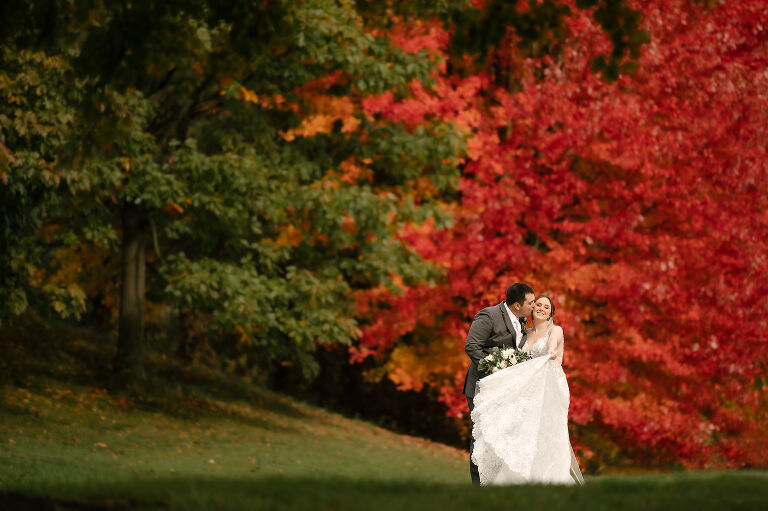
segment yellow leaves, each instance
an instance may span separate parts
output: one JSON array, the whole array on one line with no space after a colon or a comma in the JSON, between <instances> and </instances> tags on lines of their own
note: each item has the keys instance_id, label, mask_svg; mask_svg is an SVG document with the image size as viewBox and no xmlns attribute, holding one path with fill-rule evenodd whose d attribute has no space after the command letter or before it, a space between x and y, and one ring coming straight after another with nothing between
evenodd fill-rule
<instances>
[{"instance_id":1,"label":"yellow leaves","mask_svg":"<svg viewBox=\"0 0 768 511\"><path fill-rule=\"evenodd\" d=\"M80 249L80 247L62 247L56 251L54 258L58 264L58 271L48 279L47 283L56 285L63 284L72 284L77 281L78 277L83 271L84 266L88 259L85 251Z\"/></svg>"},{"instance_id":2,"label":"yellow leaves","mask_svg":"<svg viewBox=\"0 0 768 511\"><path fill-rule=\"evenodd\" d=\"M386 367L389 371L389 379L397 386L398 390L412 390L418 392L422 390L423 386L429 379L429 371L427 365L421 358L416 348L409 346L398 346L393 351L391 355L390 360Z\"/></svg>"},{"instance_id":3,"label":"yellow leaves","mask_svg":"<svg viewBox=\"0 0 768 511\"><path fill-rule=\"evenodd\" d=\"M56 250L55 258L59 268L57 272L48 279L47 283L56 285L63 284L74 284L77 280L78 276L83 272L83 267L86 263L88 259L84 252L80 250L80 247L64 247ZM41 275L35 275L35 281L41 285L43 280Z\"/></svg>"},{"instance_id":4,"label":"yellow leaves","mask_svg":"<svg viewBox=\"0 0 768 511\"><path fill-rule=\"evenodd\" d=\"M59 289L61 294L60 298L65 298L70 305L75 304L84 309L86 295L103 294L105 306L116 309L117 304L116 295L118 283L113 277L120 259L111 257L107 249L93 244L85 244L80 246L62 247L54 252L48 267L37 269L30 268L29 275L30 284L39 288ZM60 226L53 224L44 226L41 230L41 234L44 238L53 237Z\"/></svg>"},{"instance_id":5,"label":"yellow leaves","mask_svg":"<svg viewBox=\"0 0 768 511\"><path fill-rule=\"evenodd\" d=\"M238 344L247 345L251 344L251 338L245 330L240 324L235 327L235 332L238 338Z\"/></svg>"},{"instance_id":6,"label":"yellow leaves","mask_svg":"<svg viewBox=\"0 0 768 511\"><path fill-rule=\"evenodd\" d=\"M434 340L427 344L411 345L399 345L392 352L389 360L384 367L388 374L389 379L401 390L421 391L425 384L432 384L439 385L445 380L452 380L457 370L463 369L465 364L463 353L455 349L456 340L451 338L444 338L440 340Z\"/></svg>"},{"instance_id":7,"label":"yellow leaves","mask_svg":"<svg viewBox=\"0 0 768 511\"><path fill-rule=\"evenodd\" d=\"M240 87L239 91L240 93L240 100L253 103L259 105L262 103L258 95L254 92L244 87Z\"/></svg>"},{"instance_id":8,"label":"yellow leaves","mask_svg":"<svg viewBox=\"0 0 768 511\"><path fill-rule=\"evenodd\" d=\"M255 104L264 108L275 108L280 107L284 104L286 104L283 96L279 94L275 94L271 96L265 95L260 95L253 91L241 86L239 89L240 94L239 99L243 101ZM292 109L296 110L296 105L287 105ZM231 79L227 82L227 83L231 82Z\"/></svg>"}]
</instances>

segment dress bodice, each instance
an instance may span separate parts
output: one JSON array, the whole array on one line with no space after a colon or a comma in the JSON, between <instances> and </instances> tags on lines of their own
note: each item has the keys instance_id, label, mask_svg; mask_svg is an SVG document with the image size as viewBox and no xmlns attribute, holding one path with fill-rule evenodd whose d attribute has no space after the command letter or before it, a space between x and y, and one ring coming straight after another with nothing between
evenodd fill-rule
<instances>
[{"instance_id":1,"label":"dress bodice","mask_svg":"<svg viewBox=\"0 0 768 511\"><path fill-rule=\"evenodd\" d=\"M535 358L549 354L548 353L548 343L550 332L550 330L548 330L545 335L538 339L530 348L529 352L532 358Z\"/></svg>"},{"instance_id":2,"label":"dress bodice","mask_svg":"<svg viewBox=\"0 0 768 511\"><path fill-rule=\"evenodd\" d=\"M543 356L549 356L550 350L550 337L553 327L550 327L542 337L535 341L528 351L532 358L535 358ZM561 367L563 358L563 344L561 340L558 346L553 346L552 348L555 352L554 362L556 367Z\"/></svg>"}]
</instances>

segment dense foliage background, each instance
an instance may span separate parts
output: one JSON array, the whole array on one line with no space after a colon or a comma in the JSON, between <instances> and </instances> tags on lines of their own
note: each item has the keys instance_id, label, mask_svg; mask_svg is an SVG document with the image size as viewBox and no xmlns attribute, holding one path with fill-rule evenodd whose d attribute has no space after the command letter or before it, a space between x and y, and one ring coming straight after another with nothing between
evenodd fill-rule
<instances>
[{"instance_id":1,"label":"dense foliage background","mask_svg":"<svg viewBox=\"0 0 768 511\"><path fill-rule=\"evenodd\" d=\"M3 216L0 252L0 321L7 323L25 312L45 321L54 315L116 333L115 386L144 381L145 348L194 363L208 364L272 385L294 378L315 382L325 399L352 412L366 406L357 387L383 382L407 393L406 407L390 406L387 413L445 415L466 435L467 411L461 388L468 361L462 345L474 312L499 301L510 282L524 281L554 296L566 337L566 368L572 392L570 414L576 452L591 470L622 463L700 467L766 466L768 401L766 151L768 5L763 2L622 1L440 2L229 2L224 6L199 0L107 6L99 2L11 2L0 8L4 19L26 19L0 29L0 198Z\"/></svg>"}]
</instances>

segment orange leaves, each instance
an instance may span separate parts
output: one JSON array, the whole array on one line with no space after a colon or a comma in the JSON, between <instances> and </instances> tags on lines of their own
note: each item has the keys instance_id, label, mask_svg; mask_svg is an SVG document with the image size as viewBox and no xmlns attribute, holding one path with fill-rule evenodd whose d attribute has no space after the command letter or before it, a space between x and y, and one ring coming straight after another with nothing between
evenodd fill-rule
<instances>
[{"instance_id":1,"label":"orange leaves","mask_svg":"<svg viewBox=\"0 0 768 511\"><path fill-rule=\"evenodd\" d=\"M390 355L389 361L384 367L388 374L389 379L396 384L399 390L421 391L424 385L428 384L438 386L443 383L446 375L462 369L464 362L464 354L456 352L453 348L456 344L455 339L445 338L440 342L433 342L426 344L396 346Z\"/></svg>"},{"instance_id":2,"label":"orange leaves","mask_svg":"<svg viewBox=\"0 0 768 511\"><path fill-rule=\"evenodd\" d=\"M342 220L340 224L341 229L349 234L353 234L357 233L358 229L354 218L347 214L346 214Z\"/></svg>"},{"instance_id":3,"label":"orange leaves","mask_svg":"<svg viewBox=\"0 0 768 511\"><path fill-rule=\"evenodd\" d=\"M414 190L421 197L426 199L430 199L439 195L439 191L432 181L429 177L421 177L412 181L411 184Z\"/></svg>"},{"instance_id":4,"label":"orange leaves","mask_svg":"<svg viewBox=\"0 0 768 511\"><path fill-rule=\"evenodd\" d=\"M170 201L163 208L166 213L171 214L180 214L184 212L184 209L178 204L176 202Z\"/></svg>"},{"instance_id":5,"label":"orange leaves","mask_svg":"<svg viewBox=\"0 0 768 511\"><path fill-rule=\"evenodd\" d=\"M323 189L337 189L344 184L351 185L355 185L362 181L372 182L373 178L373 171L365 165L372 163L372 159L366 158L359 160L351 156L339 164L338 170L329 170L324 177L310 186Z\"/></svg>"},{"instance_id":6,"label":"orange leaves","mask_svg":"<svg viewBox=\"0 0 768 511\"><path fill-rule=\"evenodd\" d=\"M253 91L242 86L238 89L239 93L239 99L247 103L251 103L265 109L275 109L290 110L294 112L298 112L299 108L297 104L293 103L287 103L285 99L281 94L266 95L260 95ZM226 78L222 80L222 85L225 87L224 83L230 84L231 80L232 79ZM222 94L226 93L222 90Z\"/></svg>"},{"instance_id":7,"label":"orange leaves","mask_svg":"<svg viewBox=\"0 0 768 511\"><path fill-rule=\"evenodd\" d=\"M296 136L311 137L320 133L328 133L332 131L336 122L341 122L341 133L349 133L355 131L361 123L360 119L355 116L358 107L352 98L345 96L339 97L321 94L308 97L310 106L308 115L302 121L298 128L282 133L284 139L291 142Z\"/></svg>"},{"instance_id":8,"label":"orange leaves","mask_svg":"<svg viewBox=\"0 0 768 511\"><path fill-rule=\"evenodd\" d=\"M123 171L127 174L130 174L131 170L131 158L129 157L124 157L119 160Z\"/></svg>"},{"instance_id":9,"label":"orange leaves","mask_svg":"<svg viewBox=\"0 0 768 511\"><path fill-rule=\"evenodd\" d=\"M304 236L301 230L291 224L287 224L280 229L280 233L277 239L271 244L278 245L289 245L295 247L299 245L304 240Z\"/></svg>"},{"instance_id":10,"label":"orange leaves","mask_svg":"<svg viewBox=\"0 0 768 511\"><path fill-rule=\"evenodd\" d=\"M6 186L8 183L8 175L6 172L11 164L15 161L13 154L7 147L4 143L0 142L0 179Z\"/></svg>"},{"instance_id":11,"label":"orange leaves","mask_svg":"<svg viewBox=\"0 0 768 511\"><path fill-rule=\"evenodd\" d=\"M243 86L239 87L239 99L243 101L255 104L264 108L279 108L285 105L292 109L296 109L296 105L288 104L286 102L282 95L278 94L274 94L270 96L266 95L259 95Z\"/></svg>"},{"instance_id":12,"label":"orange leaves","mask_svg":"<svg viewBox=\"0 0 768 511\"><path fill-rule=\"evenodd\" d=\"M240 93L240 99L243 101L253 103L258 105L263 106L262 99L254 92L244 87L240 87L239 91Z\"/></svg>"},{"instance_id":13,"label":"orange leaves","mask_svg":"<svg viewBox=\"0 0 768 511\"><path fill-rule=\"evenodd\" d=\"M373 173L369 168L358 165L357 160L351 156L342 162L339 168L340 172L339 177L342 182L349 184L357 184L360 180L373 181ZM367 158L361 161L360 163L367 164L373 163L371 159Z\"/></svg>"},{"instance_id":14,"label":"orange leaves","mask_svg":"<svg viewBox=\"0 0 768 511\"><path fill-rule=\"evenodd\" d=\"M392 285L397 289L401 291L406 291L407 289L403 282L402 277L399 275L394 273L389 275L389 279Z\"/></svg>"},{"instance_id":15,"label":"orange leaves","mask_svg":"<svg viewBox=\"0 0 768 511\"><path fill-rule=\"evenodd\" d=\"M195 72L199 79L202 79L205 75L205 70L203 67L202 63L198 61L196 61L191 66L193 71Z\"/></svg>"}]
</instances>

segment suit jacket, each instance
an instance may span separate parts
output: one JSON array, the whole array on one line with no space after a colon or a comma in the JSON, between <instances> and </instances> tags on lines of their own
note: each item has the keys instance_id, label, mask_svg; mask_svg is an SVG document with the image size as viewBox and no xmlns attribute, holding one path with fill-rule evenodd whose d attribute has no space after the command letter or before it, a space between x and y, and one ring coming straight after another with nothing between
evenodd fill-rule
<instances>
[{"instance_id":1,"label":"suit jacket","mask_svg":"<svg viewBox=\"0 0 768 511\"><path fill-rule=\"evenodd\" d=\"M463 393L469 397L475 397L476 384L479 379L478 364L480 360L489 354L489 349L493 347L501 347L502 345L515 346L516 334L510 318L504 307L504 302L484 309L476 314L470 327L465 344L465 351L471 360L464 384ZM524 329L523 335L518 348L522 347L527 339Z\"/></svg>"}]
</instances>

